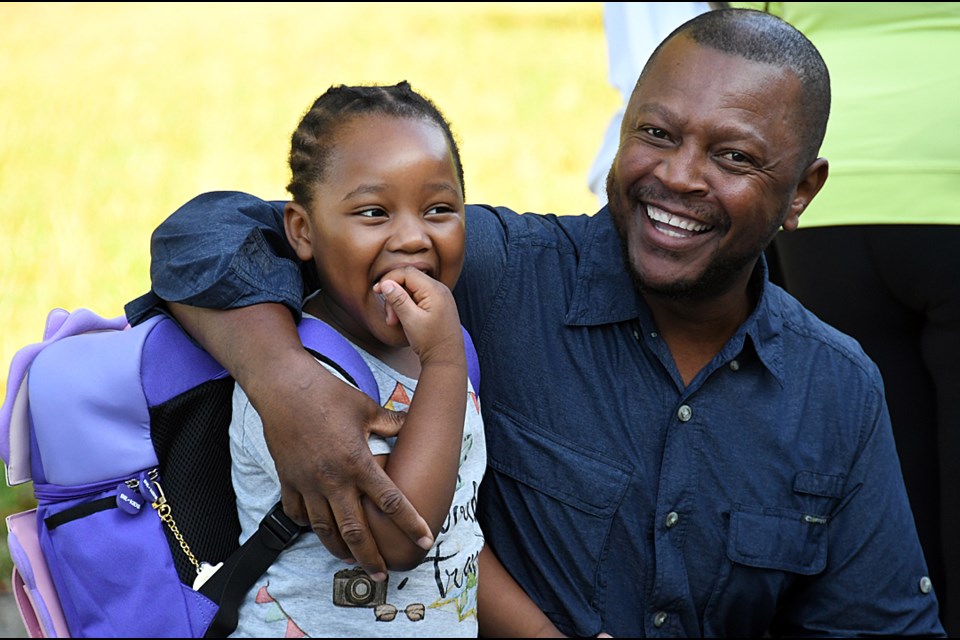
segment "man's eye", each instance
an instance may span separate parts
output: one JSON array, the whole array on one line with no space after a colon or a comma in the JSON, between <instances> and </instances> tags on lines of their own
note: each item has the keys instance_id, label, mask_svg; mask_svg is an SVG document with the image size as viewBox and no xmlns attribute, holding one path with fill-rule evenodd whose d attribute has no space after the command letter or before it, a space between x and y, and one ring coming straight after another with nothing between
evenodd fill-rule
<instances>
[{"instance_id":1,"label":"man's eye","mask_svg":"<svg viewBox=\"0 0 960 640\"><path fill-rule=\"evenodd\" d=\"M645 132L649 135L655 138L662 139L666 139L669 137L666 131L656 127L642 127L641 130Z\"/></svg>"},{"instance_id":2,"label":"man's eye","mask_svg":"<svg viewBox=\"0 0 960 640\"><path fill-rule=\"evenodd\" d=\"M750 163L752 158L738 151L731 150L731 151L722 152L721 156L735 163L741 164L742 163Z\"/></svg>"}]
</instances>

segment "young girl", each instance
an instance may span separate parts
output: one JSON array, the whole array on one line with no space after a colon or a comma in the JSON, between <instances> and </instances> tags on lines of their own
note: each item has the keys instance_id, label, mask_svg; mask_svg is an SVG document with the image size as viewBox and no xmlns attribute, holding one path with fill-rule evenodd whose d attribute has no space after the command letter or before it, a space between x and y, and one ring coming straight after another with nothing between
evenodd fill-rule
<instances>
[{"instance_id":1,"label":"young girl","mask_svg":"<svg viewBox=\"0 0 960 640\"><path fill-rule=\"evenodd\" d=\"M508 636L561 635L511 578L485 543L475 516L475 503L486 460L479 400L467 377L463 338L451 290L462 268L465 235L463 174L458 147L446 120L433 104L404 82L394 86L333 87L319 97L303 118L292 138L290 192L294 197L284 210L287 237L301 260L315 262L321 290L303 304L304 314L323 320L349 339L374 373L383 407L408 412L394 443L371 435L370 446L383 468L431 526L435 542L428 552L417 546L371 504L365 512L391 572L374 580L358 567L350 567L327 551L315 535L304 535L278 559L245 598L235 636L359 636L477 636ZM245 540L281 494L278 475L264 439L262 422L238 384L230 432L234 483Z\"/></svg>"}]
</instances>

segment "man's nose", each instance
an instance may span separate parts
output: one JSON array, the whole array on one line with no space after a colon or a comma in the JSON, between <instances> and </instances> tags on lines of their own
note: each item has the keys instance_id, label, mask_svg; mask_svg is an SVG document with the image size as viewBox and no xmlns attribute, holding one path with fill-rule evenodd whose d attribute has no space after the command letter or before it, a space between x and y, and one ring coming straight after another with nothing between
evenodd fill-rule
<instances>
[{"instance_id":1,"label":"man's nose","mask_svg":"<svg viewBox=\"0 0 960 640\"><path fill-rule=\"evenodd\" d=\"M677 194L705 193L708 189L705 174L708 159L707 154L694 148L681 145L662 157L653 174L666 187Z\"/></svg>"}]
</instances>

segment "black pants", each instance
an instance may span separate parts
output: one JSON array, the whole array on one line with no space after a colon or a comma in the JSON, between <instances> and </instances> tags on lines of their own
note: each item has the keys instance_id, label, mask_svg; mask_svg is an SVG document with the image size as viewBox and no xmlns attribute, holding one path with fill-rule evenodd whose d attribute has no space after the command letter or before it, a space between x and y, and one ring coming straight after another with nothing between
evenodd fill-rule
<instances>
[{"instance_id":1,"label":"black pants","mask_svg":"<svg viewBox=\"0 0 960 640\"><path fill-rule=\"evenodd\" d=\"M949 636L960 636L960 225L873 225L802 229L778 235L767 257L778 261L781 284L820 318L858 340L868 355L878 364L884 381L895 439L917 528L941 608L941 618Z\"/></svg>"}]
</instances>

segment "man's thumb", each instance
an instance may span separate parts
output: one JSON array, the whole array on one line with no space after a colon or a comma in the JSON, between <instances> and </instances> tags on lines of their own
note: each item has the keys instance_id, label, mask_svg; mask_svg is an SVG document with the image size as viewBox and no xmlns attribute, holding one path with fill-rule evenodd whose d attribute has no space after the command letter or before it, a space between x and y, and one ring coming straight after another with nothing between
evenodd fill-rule
<instances>
[{"instance_id":1,"label":"man's thumb","mask_svg":"<svg viewBox=\"0 0 960 640\"><path fill-rule=\"evenodd\" d=\"M403 425L407 414L405 412L388 410L381 408L369 425L369 431L382 437L389 437L396 436Z\"/></svg>"}]
</instances>

